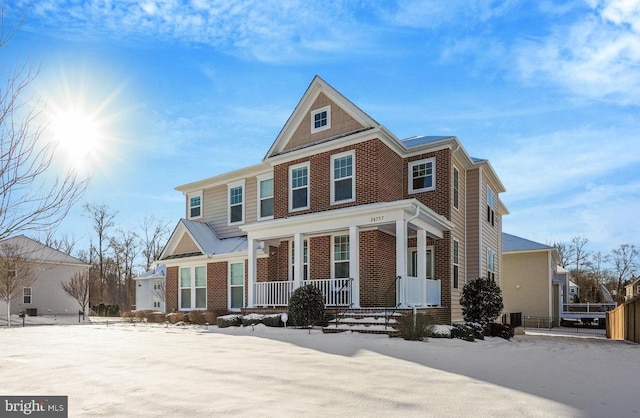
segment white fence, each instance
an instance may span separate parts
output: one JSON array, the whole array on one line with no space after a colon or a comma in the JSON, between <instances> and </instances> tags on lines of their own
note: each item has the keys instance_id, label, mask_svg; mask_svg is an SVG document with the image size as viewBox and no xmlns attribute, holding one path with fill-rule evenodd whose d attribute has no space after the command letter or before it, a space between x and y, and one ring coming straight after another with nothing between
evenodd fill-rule
<instances>
[{"instance_id":1,"label":"white fence","mask_svg":"<svg viewBox=\"0 0 640 418\"><path fill-rule=\"evenodd\" d=\"M255 283L255 306L259 307L272 306L287 306L289 302L289 298L291 294L295 289L295 282L291 281L276 281L274 282L263 282ZM341 279L331 279L305 280L303 284L309 284L319 288L324 296L325 306L347 306L351 304L352 292L352 283L353 279L347 278Z\"/></svg>"}]
</instances>

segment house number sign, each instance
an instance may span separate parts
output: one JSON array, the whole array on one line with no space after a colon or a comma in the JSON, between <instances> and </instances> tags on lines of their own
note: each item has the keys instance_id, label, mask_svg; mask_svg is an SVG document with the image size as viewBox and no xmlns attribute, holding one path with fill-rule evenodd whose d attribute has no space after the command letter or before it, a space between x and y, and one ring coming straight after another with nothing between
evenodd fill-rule
<instances>
[{"instance_id":1,"label":"house number sign","mask_svg":"<svg viewBox=\"0 0 640 418\"><path fill-rule=\"evenodd\" d=\"M370 218L370 222L372 223L376 222L380 222L384 220L384 215L380 215L382 216L374 216Z\"/></svg>"}]
</instances>

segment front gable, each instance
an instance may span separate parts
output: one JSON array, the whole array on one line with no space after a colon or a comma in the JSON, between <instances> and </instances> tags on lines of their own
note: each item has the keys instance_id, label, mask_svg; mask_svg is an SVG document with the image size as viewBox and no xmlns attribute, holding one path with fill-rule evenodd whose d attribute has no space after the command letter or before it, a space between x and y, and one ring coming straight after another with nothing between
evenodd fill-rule
<instances>
[{"instance_id":1,"label":"front gable","mask_svg":"<svg viewBox=\"0 0 640 418\"><path fill-rule=\"evenodd\" d=\"M285 153L371 129L380 128L379 124L318 76L316 76L289 118L287 122L266 155L265 159ZM317 116L323 125L316 127L314 123L314 116L319 112L327 112Z\"/></svg>"}]
</instances>

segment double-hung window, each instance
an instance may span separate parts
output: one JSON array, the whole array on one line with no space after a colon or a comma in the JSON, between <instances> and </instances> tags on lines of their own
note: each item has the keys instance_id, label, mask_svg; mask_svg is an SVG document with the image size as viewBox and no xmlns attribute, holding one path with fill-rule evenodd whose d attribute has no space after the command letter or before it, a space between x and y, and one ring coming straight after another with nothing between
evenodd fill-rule
<instances>
[{"instance_id":1,"label":"double-hung window","mask_svg":"<svg viewBox=\"0 0 640 418\"><path fill-rule=\"evenodd\" d=\"M23 290L23 304L31 304L32 302L32 288L30 287L24 287Z\"/></svg>"},{"instance_id":2,"label":"double-hung window","mask_svg":"<svg viewBox=\"0 0 640 418\"><path fill-rule=\"evenodd\" d=\"M492 226L495 225L495 214L497 201L496 196L491 187L487 185L486 191L487 209L487 220Z\"/></svg>"},{"instance_id":3,"label":"double-hung window","mask_svg":"<svg viewBox=\"0 0 640 418\"><path fill-rule=\"evenodd\" d=\"M257 177L258 187L258 208L259 212L258 217L260 220L273 218L274 210L274 191L273 174L269 173Z\"/></svg>"},{"instance_id":4,"label":"double-hung window","mask_svg":"<svg viewBox=\"0 0 640 418\"><path fill-rule=\"evenodd\" d=\"M330 106L326 106L319 109L317 109L311 112L311 133L319 132L331 128L331 110Z\"/></svg>"},{"instance_id":5,"label":"double-hung window","mask_svg":"<svg viewBox=\"0 0 640 418\"><path fill-rule=\"evenodd\" d=\"M191 193L187 197L188 201L188 219L194 219L202 217L202 191Z\"/></svg>"},{"instance_id":6,"label":"double-hung window","mask_svg":"<svg viewBox=\"0 0 640 418\"><path fill-rule=\"evenodd\" d=\"M495 281L496 272L497 270L497 253L490 249L487 249L487 278L492 279L490 280Z\"/></svg>"},{"instance_id":7,"label":"double-hung window","mask_svg":"<svg viewBox=\"0 0 640 418\"><path fill-rule=\"evenodd\" d=\"M228 184L229 209L228 216L228 221L229 225L243 223L244 221L244 180L239 181Z\"/></svg>"},{"instance_id":8,"label":"double-hung window","mask_svg":"<svg viewBox=\"0 0 640 418\"><path fill-rule=\"evenodd\" d=\"M303 273L302 280L309 280L308 271L308 240L303 240ZM290 250L290 280L294 280L295 268L295 241L291 240L290 243L291 252Z\"/></svg>"},{"instance_id":9,"label":"double-hung window","mask_svg":"<svg viewBox=\"0 0 640 418\"><path fill-rule=\"evenodd\" d=\"M453 171L453 205L455 209L459 209L459 172L454 166Z\"/></svg>"},{"instance_id":10,"label":"double-hung window","mask_svg":"<svg viewBox=\"0 0 640 418\"><path fill-rule=\"evenodd\" d=\"M342 235L340 236L334 236L334 249L333 253L334 269L334 278L348 278L350 270L350 250L349 235Z\"/></svg>"},{"instance_id":11,"label":"double-hung window","mask_svg":"<svg viewBox=\"0 0 640 418\"><path fill-rule=\"evenodd\" d=\"M409 163L409 193L415 193L433 190L435 189L435 177L436 173L435 168L435 157L416 161Z\"/></svg>"},{"instance_id":12,"label":"double-hung window","mask_svg":"<svg viewBox=\"0 0 640 418\"><path fill-rule=\"evenodd\" d=\"M458 290L459 286L459 242L455 240L453 242L453 258L452 256L453 264L453 288Z\"/></svg>"},{"instance_id":13,"label":"double-hung window","mask_svg":"<svg viewBox=\"0 0 640 418\"><path fill-rule=\"evenodd\" d=\"M289 167L289 180L290 185L289 190L289 210L292 211L304 210L309 208L309 164L307 163Z\"/></svg>"},{"instance_id":14,"label":"double-hung window","mask_svg":"<svg viewBox=\"0 0 640 418\"><path fill-rule=\"evenodd\" d=\"M244 307L244 262L239 262L237 263L229 263L229 309L234 310L240 309Z\"/></svg>"},{"instance_id":15,"label":"double-hung window","mask_svg":"<svg viewBox=\"0 0 640 418\"><path fill-rule=\"evenodd\" d=\"M197 267L186 267L180 268L180 310L201 309L206 309L207 305L207 296L206 266L199 266Z\"/></svg>"},{"instance_id":16,"label":"double-hung window","mask_svg":"<svg viewBox=\"0 0 640 418\"><path fill-rule=\"evenodd\" d=\"M351 202L355 200L355 183L354 179L355 167L355 151L350 151L348 152L335 155L331 157L331 203L336 204L340 203Z\"/></svg>"}]
</instances>

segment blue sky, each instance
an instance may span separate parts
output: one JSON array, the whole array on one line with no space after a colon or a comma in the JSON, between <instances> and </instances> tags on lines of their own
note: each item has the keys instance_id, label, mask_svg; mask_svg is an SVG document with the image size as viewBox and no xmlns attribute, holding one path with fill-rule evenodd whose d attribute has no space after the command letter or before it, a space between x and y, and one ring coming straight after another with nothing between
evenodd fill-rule
<instances>
[{"instance_id":1,"label":"blue sky","mask_svg":"<svg viewBox=\"0 0 640 418\"><path fill-rule=\"evenodd\" d=\"M508 191L500 196L511 213L504 218L504 231L543 243L589 237L588 250L607 252L623 243L640 245L640 3L636 1L446 1L350 1L318 2L293 1L123 0L6 0L7 19L26 18L13 40L0 49L2 71L24 61L41 64L41 72L32 86L49 109L75 107L92 116L103 139L86 161L93 179L82 203L103 203L118 211L116 223L134 229L148 213L174 224L184 215L182 195L173 187L260 162L316 73L375 119L401 138L417 135L457 135L471 156L489 159ZM79 204L59 231L81 238L92 232Z\"/></svg>"}]
</instances>

